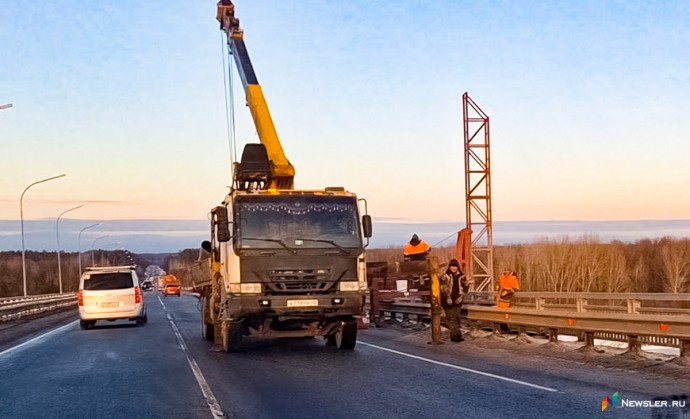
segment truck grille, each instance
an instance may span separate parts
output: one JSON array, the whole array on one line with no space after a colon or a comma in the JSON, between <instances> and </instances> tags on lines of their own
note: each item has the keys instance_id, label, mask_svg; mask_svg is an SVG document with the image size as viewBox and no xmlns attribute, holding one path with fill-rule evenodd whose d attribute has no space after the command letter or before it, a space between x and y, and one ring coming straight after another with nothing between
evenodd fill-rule
<instances>
[{"instance_id":1,"label":"truck grille","mask_svg":"<svg viewBox=\"0 0 690 419\"><path fill-rule=\"evenodd\" d=\"M324 293L329 291L335 283L330 280L330 269L307 269L303 270L272 270L268 272L271 283L266 284L268 288L275 293L280 294L315 293Z\"/></svg>"}]
</instances>

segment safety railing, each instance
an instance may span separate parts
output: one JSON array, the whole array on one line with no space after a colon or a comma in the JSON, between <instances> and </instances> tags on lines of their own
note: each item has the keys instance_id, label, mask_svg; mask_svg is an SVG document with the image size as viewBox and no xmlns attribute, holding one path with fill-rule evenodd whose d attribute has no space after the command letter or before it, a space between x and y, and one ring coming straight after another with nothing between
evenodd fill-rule
<instances>
[{"instance_id":1,"label":"safety railing","mask_svg":"<svg viewBox=\"0 0 690 419\"><path fill-rule=\"evenodd\" d=\"M630 350L637 350L644 344L675 347L681 349L681 356L690 357L690 293L678 294L646 293L566 293L544 292L517 292L510 308L499 308L492 304L494 293L468 293L462 307L472 327L487 326L498 332L505 324L522 333L529 331L546 334L551 341L557 341L559 334L579 336L587 345L593 345L595 339L627 342ZM421 295L391 291L374 291L371 300L372 322L377 323L400 320L410 322L412 318L418 322L427 322L431 315L430 304Z\"/></svg>"},{"instance_id":2,"label":"safety railing","mask_svg":"<svg viewBox=\"0 0 690 419\"><path fill-rule=\"evenodd\" d=\"M523 334L529 328L547 334L552 342L558 341L558 334L575 335L583 339L586 346L594 346L594 339L600 339L627 342L629 350L639 350L642 344L669 346L679 348L683 357L690 357L690 293L678 294L644 293L515 293L515 301L510 308L468 306L467 317L473 326L483 323L491 325L496 332L502 324L510 325Z\"/></svg>"},{"instance_id":3,"label":"safety railing","mask_svg":"<svg viewBox=\"0 0 690 419\"><path fill-rule=\"evenodd\" d=\"M66 309L72 307L76 307L77 297L75 293L61 294L55 294L39 295L24 297L9 297L0 299L0 323L16 320L27 317L40 315L48 312Z\"/></svg>"}]
</instances>

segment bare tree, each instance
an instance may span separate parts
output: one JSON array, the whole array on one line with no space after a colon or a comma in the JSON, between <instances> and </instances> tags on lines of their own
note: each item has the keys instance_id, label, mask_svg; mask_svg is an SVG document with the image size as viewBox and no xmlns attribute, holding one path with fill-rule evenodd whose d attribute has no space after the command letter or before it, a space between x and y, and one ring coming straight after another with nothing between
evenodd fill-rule
<instances>
[{"instance_id":1,"label":"bare tree","mask_svg":"<svg viewBox=\"0 0 690 419\"><path fill-rule=\"evenodd\" d=\"M690 240L682 240L664 239L660 251L663 264L663 268L665 276L664 286L666 292L679 293L684 291L690 279Z\"/></svg>"}]
</instances>

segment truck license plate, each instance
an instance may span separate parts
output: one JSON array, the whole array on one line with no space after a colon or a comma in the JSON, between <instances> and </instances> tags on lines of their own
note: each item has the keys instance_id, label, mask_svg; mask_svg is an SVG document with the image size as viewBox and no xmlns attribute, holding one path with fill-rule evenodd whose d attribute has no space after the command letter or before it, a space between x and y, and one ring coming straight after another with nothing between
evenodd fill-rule
<instances>
[{"instance_id":1,"label":"truck license plate","mask_svg":"<svg viewBox=\"0 0 690 419\"><path fill-rule=\"evenodd\" d=\"M307 307L318 306L318 299L303 299L299 300L287 300L287 307Z\"/></svg>"}]
</instances>

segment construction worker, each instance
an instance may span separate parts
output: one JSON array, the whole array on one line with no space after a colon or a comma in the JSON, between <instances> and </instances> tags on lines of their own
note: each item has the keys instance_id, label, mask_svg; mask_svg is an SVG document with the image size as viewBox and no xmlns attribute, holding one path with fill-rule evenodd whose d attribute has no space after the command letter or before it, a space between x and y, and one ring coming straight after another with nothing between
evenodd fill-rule
<instances>
[{"instance_id":1,"label":"construction worker","mask_svg":"<svg viewBox=\"0 0 690 419\"><path fill-rule=\"evenodd\" d=\"M460 268L460 264L456 259L452 259L448 264L448 268L440 280L441 296L441 304L445 312L445 321L450 333L450 341L457 342L463 341L460 325L461 305L467 284L466 278Z\"/></svg>"},{"instance_id":2,"label":"construction worker","mask_svg":"<svg viewBox=\"0 0 690 419\"><path fill-rule=\"evenodd\" d=\"M404 261L422 261L426 259L431 249L430 245L422 240L420 240L417 234L413 234L412 238L406 245L403 250Z\"/></svg>"},{"instance_id":3,"label":"construction worker","mask_svg":"<svg viewBox=\"0 0 690 419\"><path fill-rule=\"evenodd\" d=\"M497 295L497 304L499 308L509 308L511 304L511 301L515 292L519 291L519 284L517 276L514 271L504 271L499 278L499 283ZM503 323L499 325L499 331L504 334L510 332L510 328L507 324Z\"/></svg>"},{"instance_id":4,"label":"construction worker","mask_svg":"<svg viewBox=\"0 0 690 419\"><path fill-rule=\"evenodd\" d=\"M504 271L499 278L499 284L497 296L497 303L499 308L510 308L511 300L515 292L519 292L519 283L517 275L514 271Z\"/></svg>"}]
</instances>

